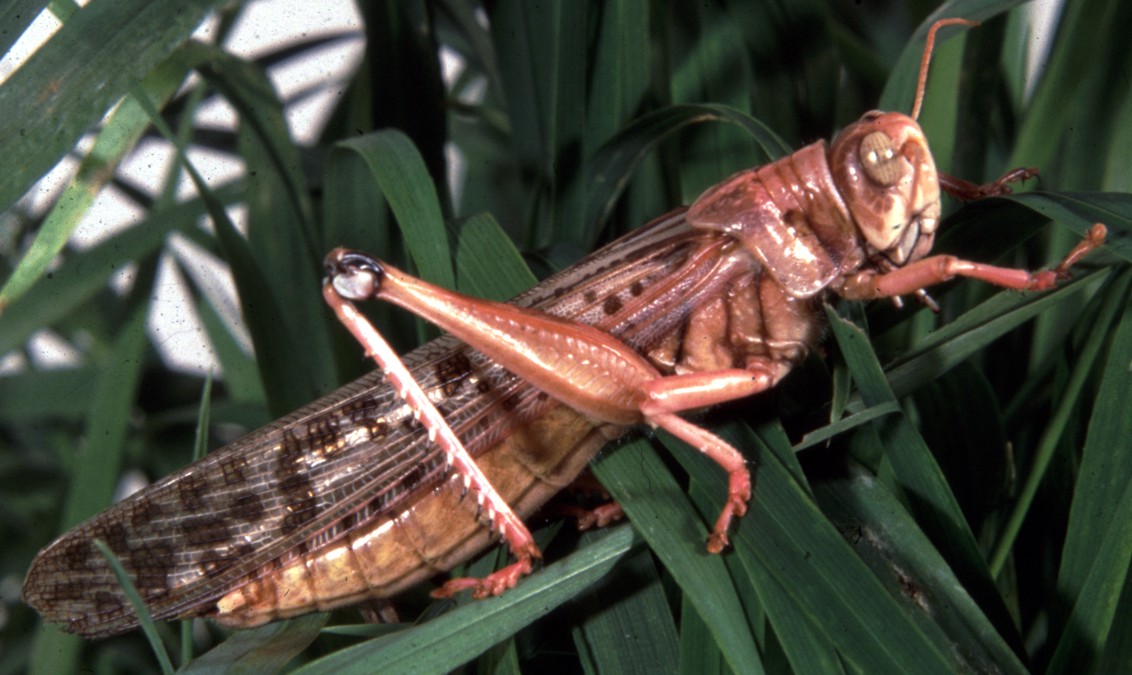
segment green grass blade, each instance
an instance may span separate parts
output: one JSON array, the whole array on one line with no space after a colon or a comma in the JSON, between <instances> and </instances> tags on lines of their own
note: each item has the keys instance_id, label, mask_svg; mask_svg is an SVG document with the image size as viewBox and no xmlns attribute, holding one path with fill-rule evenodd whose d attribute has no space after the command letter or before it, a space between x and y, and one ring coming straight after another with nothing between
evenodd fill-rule
<instances>
[{"instance_id":1,"label":"green grass blade","mask_svg":"<svg viewBox=\"0 0 1132 675\"><path fill-rule=\"evenodd\" d=\"M748 514L743 518L733 537L735 552L756 590L771 582L789 590L789 598L825 640L855 667L868 672L900 672L910 668L923 672L952 672L960 666L939 630L914 622L857 556L778 457L778 451L791 454L788 446L773 452L751 434L737 426L722 435L736 447L758 448L757 489ZM673 453L712 500L700 506L701 511L718 510L720 496L726 493L726 479L717 465L693 450ZM813 648L808 634L792 636L776 630L787 654ZM758 591L772 625L775 620L774 593ZM785 645L789 640L799 640L795 645ZM900 640L892 640L891 635L900 635Z\"/></svg>"},{"instance_id":2,"label":"green grass blade","mask_svg":"<svg viewBox=\"0 0 1132 675\"><path fill-rule=\"evenodd\" d=\"M422 159L410 140L400 132L388 130L341 142L335 151L353 153L360 159L387 200L400 227L407 246L422 277L446 288L455 288L455 283L447 234L436 191Z\"/></svg>"},{"instance_id":3,"label":"green grass blade","mask_svg":"<svg viewBox=\"0 0 1132 675\"><path fill-rule=\"evenodd\" d=\"M189 0L179 3L155 3L144 0L124 0L120 2L92 3L75 13L53 37L4 83L0 99L0 138L4 138L11 167L0 178L0 204L11 204L68 152L78 139L156 63L161 61L197 27L208 11L220 3L215 0Z\"/></svg>"},{"instance_id":4,"label":"green grass blade","mask_svg":"<svg viewBox=\"0 0 1132 675\"><path fill-rule=\"evenodd\" d=\"M171 660L158 634L156 625L149 613L145 603L117 556L104 541L97 539L93 542L96 549L105 557L123 592L138 616L141 628L164 674L170 675L174 672Z\"/></svg>"},{"instance_id":5,"label":"green grass blade","mask_svg":"<svg viewBox=\"0 0 1132 675\"><path fill-rule=\"evenodd\" d=\"M537 282L514 245L490 215L479 215L468 220L461 229L457 254L457 286L462 292L481 298L505 301L528 289Z\"/></svg>"},{"instance_id":6,"label":"green grass blade","mask_svg":"<svg viewBox=\"0 0 1132 675\"><path fill-rule=\"evenodd\" d=\"M738 672L760 662L742 609L721 558L706 553L707 530L670 474L660 462L650 444L641 439L618 447L594 467L595 475L622 506L629 518L687 595L714 636L728 663Z\"/></svg>"},{"instance_id":7,"label":"green grass blade","mask_svg":"<svg viewBox=\"0 0 1132 675\"><path fill-rule=\"evenodd\" d=\"M1024 521L1031 510L1036 493L1044 481L1074 409L1081 404L1082 390L1093 369L1093 364L1107 338L1118 311L1126 308L1128 283L1126 279L1121 290L1107 294L1107 300L1095 320L1094 327L1080 351L1064 389L1035 454L1028 474L1019 494L1018 500L990 559L991 572L996 576L1000 573ZM1079 557L1088 547L1082 542L1084 548L1071 554L1070 558L1080 564L1083 559ZM1092 528L1081 526L1074 530L1082 535ZM1109 496L1115 496L1111 488L1103 492ZM1072 573L1066 573L1064 578L1073 579ZM1092 491L1077 492L1082 496ZM1113 394L1107 392L1104 400Z\"/></svg>"},{"instance_id":8,"label":"green grass blade","mask_svg":"<svg viewBox=\"0 0 1132 675\"><path fill-rule=\"evenodd\" d=\"M432 620L421 630L412 629L338 651L331 655L308 664L295 672L303 675L368 673L376 671L387 673L445 672L454 668L571 598L607 573L614 563L629 550L633 535L629 528L622 527L611 532L599 542L531 576L514 589L498 598L472 603Z\"/></svg>"},{"instance_id":9,"label":"green grass blade","mask_svg":"<svg viewBox=\"0 0 1132 675\"><path fill-rule=\"evenodd\" d=\"M26 292L43 274L56 255L63 249L83 216L87 213L97 194L113 177L115 168L126 153L134 147L149 124L149 118L133 98L128 97L109 118L100 131L91 150L84 158L73 181L68 185L45 220L34 241L0 291L0 311ZM178 59L170 59L147 76L139 85L149 97L163 104L171 98L184 79L186 71Z\"/></svg>"},{"instance_id":10,"label":"green grass blade","mask_svg":"<svg viewBox=\"0 0 1132 675\"><path fill-rule=\"evenodd\" d=\"M73 461L82 465L81 474L75 470L63 511L64 526L69 527L92 515L109 504L119 473L133 402L141 374L146 344L145 324L147 306L135 303L126 320L122 323L109 357L102 366L87 422L88 444L83 455ZM59 668L55 672L72 672L78 668L78 638L53 630L39 633L33 646L33 654L40 654L45 667ZM141 296L147 294L152 278L152 262L149 275L141 274L136 281Z\"/></svg>"},{"instance_id":11,"label":"green grass blade","mask_svg":"<svg viewBox=\"0 0 1132 675\"><path fill-rule=\"evenodd\" d=\"M238 673L259 673L263 674L283 672L285 666L317 639L327 619L325 612L305 616L236 632L222 643L185 665L177 672L187 675L202 675L221 672Z\"/></svg>"},{"instance_id":12,"label":"green grass blade","mask_svg":"<svg viewBox=\"0 0 1132 675\"><path fill-rule=\"evenodd\" d=\"M624 129L603 146L593 160L594 180L587 203L587 221L591 228L591 238L596 235L611 215L618 198L624 189L638 164L668 136L688 126L706 122L722 122L738 126L759 145L768 158L773 159L789 153L789 146L761 122L742 112L724 105L710 104L685 104L665 108L640 118Z\"/></svg>"},{"instance_id":13,"label":"green grass blade","mask_svg":"<svg viewBox=\"0 0 1132 675\"><path fill-rule=\"evenodd\" d=\"M583 661L590 659L591 672L658 673L673 672L679 657L677 649L678 636L671 611L653 558L645 549L625 557L614 573L604 578L570 602L571 614L579 620L574 632L574 642ZM602 536L597 533L587 533L581 537L583 542Z\"/></svg>"}]
</instances>

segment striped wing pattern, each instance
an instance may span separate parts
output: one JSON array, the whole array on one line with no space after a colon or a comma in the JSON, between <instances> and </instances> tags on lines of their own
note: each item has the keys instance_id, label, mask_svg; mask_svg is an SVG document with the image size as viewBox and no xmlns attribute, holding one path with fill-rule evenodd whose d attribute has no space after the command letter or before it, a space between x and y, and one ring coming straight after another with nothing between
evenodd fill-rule
<instances>
[{"instance_id":1,"label":"striped wing pattern","mask_svg":"<svg viewBox=\"0 0 1132 675\"><path fill-rule=\"evenodd\" d=\"M49 621L91 638L112 635L134 628L138 621L105 560L92 545L94 538L105 540L126 567L155 619L201 614L229 590L273 564L281 564L338 540L344 532L381 514L394 513L414 495L430 488L448 474L442 456L378 372L373 372L211 454L73 528L40 552L27 575L23 597ZM680 209L620 239L516 298L514 302L600 326L641 348L659 332L670 330L687 314L671 296L688 296L687 284L673 286L688 254L705 235L687 227ZM474 456L552 405L507 370L448 335L412 351L404 361ZM643 317L659 328L641 332ZM659 321L653 316L662 305L668 307Z\"/></svg>"}]
</instances>

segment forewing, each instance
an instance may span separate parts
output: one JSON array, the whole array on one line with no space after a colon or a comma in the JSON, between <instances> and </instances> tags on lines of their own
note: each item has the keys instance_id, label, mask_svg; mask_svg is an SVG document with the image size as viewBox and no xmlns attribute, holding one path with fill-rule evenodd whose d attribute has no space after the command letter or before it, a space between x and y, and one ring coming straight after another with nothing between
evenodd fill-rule
<instances>
[{"instance_id":1,"label":"forewing","mask_svg":"<svg viewBox=\"0 0 1132 675\"><path fill-rule=\"evenodd\" d=\"M105 541L125 565L155 618L170 618L217 598L238 581L269 563L298 555L340 535L340 524L360 513L388 512L416 486L443 473L443 458L378 373L372 373L219 450L77 526L43 550L31 566L24 589L25 600L49 619L84 634L109 634L130 628L136 620L105 561L91 544L96 537ZM513 387L514 378L454 340L444 339L415 350L405 360L453 419L473 420L484 417L475 411L491 405L479 382L493 381L504 392ZM471 359L478 360L494 373L477 373Z\"/></svg>"},{"instance_id":2,"label":"forewing","mask_svg":"<svg viewBox=\"0 0 1132 675\"><path fill-rule=\"evenodd\" d=\"M247 578L335 541L353 527L378 515L394 512L411 496L447 475L443 457L376 371L205 457L77 526L40 552L29 571L23 597L48 620L91 638L116 634L136 626L138 620L104 559L91 544L95 538L105 540L126 567L155 619L207 612L213 602ZM515 302L619 331L634 324L634 314L648 311L698 235L687 229L680 211L646 226L516 298ZM473 455L497 442L516 426L554 405L500 366L447 335L410 353L404 360Z\"/></svg>"}]
</instances>

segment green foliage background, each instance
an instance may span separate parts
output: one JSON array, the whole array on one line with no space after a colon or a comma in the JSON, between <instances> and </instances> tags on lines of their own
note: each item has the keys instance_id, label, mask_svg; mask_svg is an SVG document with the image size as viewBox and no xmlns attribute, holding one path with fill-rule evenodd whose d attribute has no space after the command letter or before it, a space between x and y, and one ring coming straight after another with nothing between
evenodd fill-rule
<instances>
[{"instance_id":1,"label":"green foliage background","mask_svg":"<svg viewBox=\"0 0 1132 675\"><path fill-rule=\"evenodd\" d=\"M697 194L728 175L832 134L868 109L909 110L925 28L942 15L981 20L981 28L943 33L921 120L942 170L981 182L1017 165L1040 166L1043 176L1010 198L952 205L937 250L1004 265L1036 267L1056 261L1098 219L1110 227L1110 245L1054 293L1021 295L966 281L939 288L940 316L917 307L837 305L826 358L813 357L776 392L709 413L704 421L746 451L756 467L756 496L727 556L707 556L701 544L726 488L719 468L667 438L638 438L604 454L594 469L633 522L581 538L554 524L538 531L549 565L501 598L456 607L406 597L402 616L418 625L399 631L361 626L354 611L300 619L222 638L214 630L189 670L302 668L306 672L444 672L474 659L484 671L699 672L1118 671L1130 668L1132 521L1130 254L1132 109L1125 33L1132 7L1120 0L1069 3L1058 20L1048 63L1027 98L1022 82L1023 46L1032 38L1016 2L681 2L362 1L367 55L318 145L299 148L289 136L264 66L309 55L332 36L251 61L187 37L209 12L219 12L221 39L246 6L215 1L95 0L85 8L51 2L65 26L0 87L0 205L0 353L30 355L29 337L46 328L73 347L81 364L65 371L28 367L0 378L1 672L148 672L160 666L139 633L89 645L41 624L15 592L35 551L72 524L106 506L122 469L135 466L155 478L191 460L201 378L172 371L157 358L145 328L160 258L180 266L223 369L211 400L213 431L263 424L360 374L365 364L320 302L320 258L335 244L370 250L437 282L483 296L507 298L539 278ZM116 164L152 134L243 158L246 174L178 200L172 186L193 167L178 162L159 196L145 194L114 175ZM193 269L166 245L175 232L230 264L256 356L241 351ZM68 243L92 196L113 183L145 214L138 224L87 251ZM17 201L92 128L97 134L73 184L42 218ZM236 134L203 132L193 114L215 96L229 101L241 116ZM17 0L0 9L4 51L45 6L43 0ZM393 322L383 307L372 312L405 350L433 332ZM161 639L182 664L199 652L185 630L160 627ZM439 77L439 45L461 54L468 68L450 88ZM446 143L467 158L466 181L450 186ZM231 205L247 206L249 231L241 236L223 214ZM107 282L125 264L136 268L129 290L116 293ZM494 553L470 570L482 574Z\"/></svg>"}]
</instances>

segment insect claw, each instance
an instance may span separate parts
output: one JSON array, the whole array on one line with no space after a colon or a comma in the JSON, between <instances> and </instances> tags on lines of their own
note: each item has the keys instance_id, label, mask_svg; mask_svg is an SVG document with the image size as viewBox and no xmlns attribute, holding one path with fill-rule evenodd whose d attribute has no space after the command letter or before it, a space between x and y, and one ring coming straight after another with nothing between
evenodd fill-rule
<instances>
[{"instance_id":1,"label":"insect claw","mask_svg":"<svg viewBox=\"0 0 1132 675\"><path fill-rule=\"evenodd\" d=\"M707 544L707 549L709 553L715 554L719 554L730 551L733 547L726 533L714 532L708 537Z\"/></svg>"}]
</instances>

